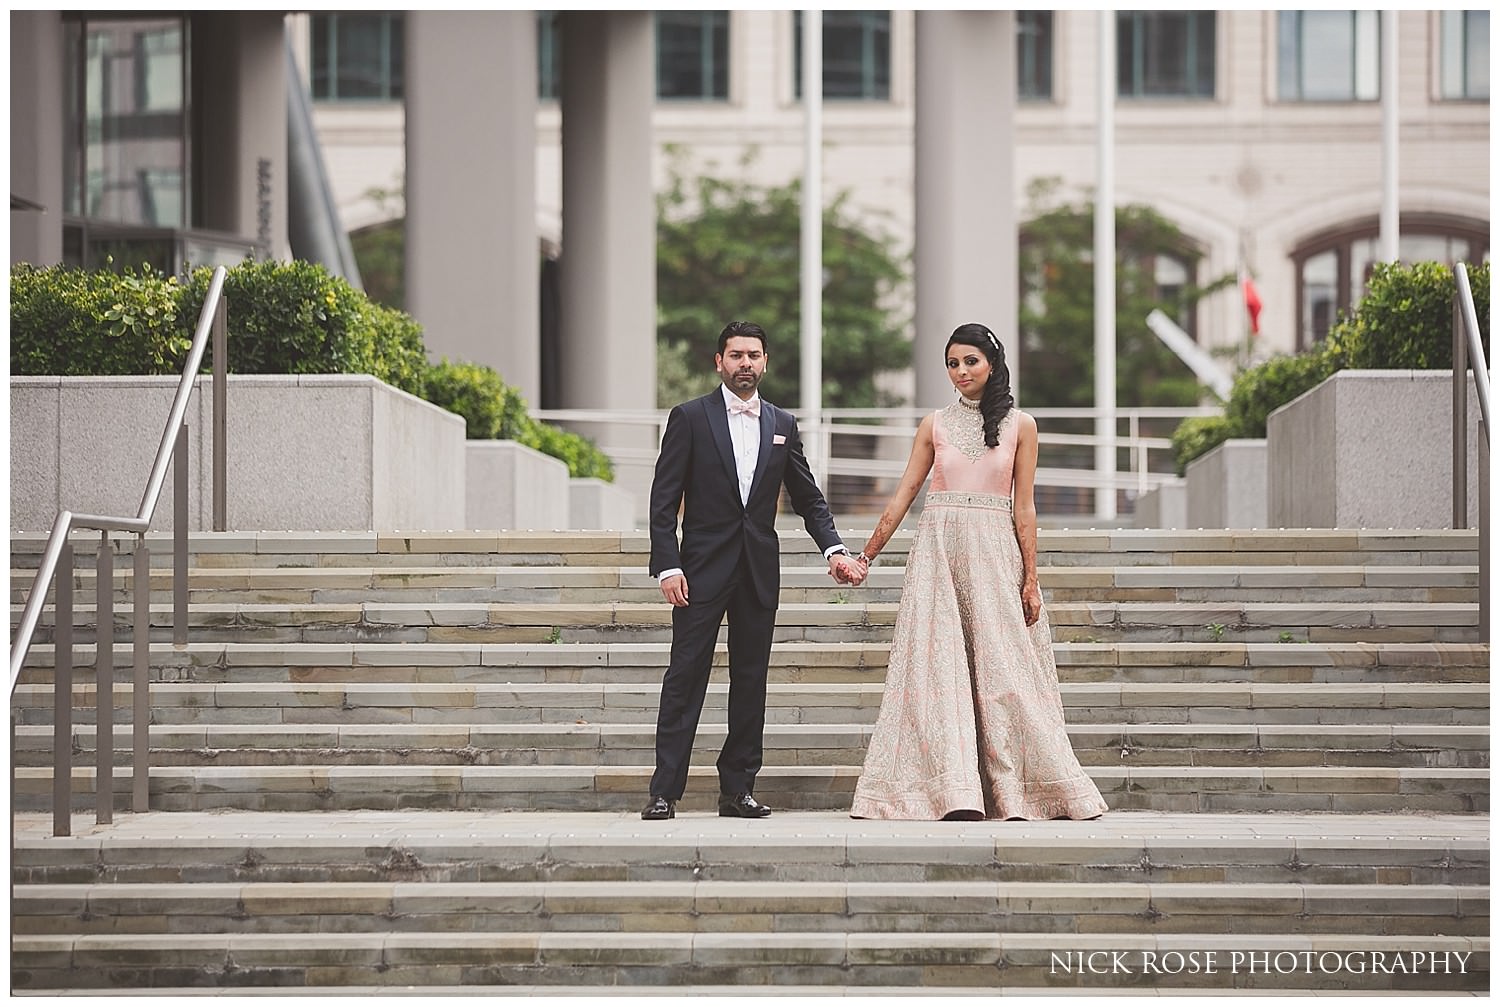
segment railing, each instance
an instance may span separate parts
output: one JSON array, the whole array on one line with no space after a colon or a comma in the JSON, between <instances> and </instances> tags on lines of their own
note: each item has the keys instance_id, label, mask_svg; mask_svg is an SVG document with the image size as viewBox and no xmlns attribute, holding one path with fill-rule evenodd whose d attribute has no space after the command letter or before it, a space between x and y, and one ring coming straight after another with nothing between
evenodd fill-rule
<instances>
[{"instance_id":1,"label":"railing","mask_svg":"<svg viewBox=\"0 0 1500 1007\"><path fill-rule=\"evenodd\" d=\"M1102 486L1138 496L1175 477L1171 457L1170 431L1184 417L1218 414L1215 407L1134 407L1116 411L1121 428L1117 442L1126 466L1114 472L1101 473L1095 470L1093 408L1028 408L1038 423L1043 465L1036 474L1038 492L1083 490L1074 496L1093 502ZM823 409L818 425L804 425L801 431L815 476L836 512L860 511L860 501L840 498L838 486L829 484L829 476L848 476L886 483L866 497L888 497L905 466L911 441L919 423L929 410L915 408ZM576 427L593 436L596 429L615 441L600 444L618 468L636 468L643 481L649 482L667 417L667 410L634 410L549 409L532 411L536 419ZM639 430L637 437L618 431Z\"/></svg>"},{"instance_id":2,"label":"railing","mask_svg":"<svg viewBox=\"0 0 1500 1007\"><path fill-rule=\"evenodd\" d=\"M221 266L214 270L189 353L139 509L134 517L99 516L60 511L54 523L11 646L11 694L12 700L51 584L55 581L53 764L53 834L70 835L72 756L73 589L74 563L70 532L80 528L100 531L96 568L96 820L100 825L112 821L114 752L113 701L114 592L111 530L135 534L133 629L132 809L141 813L149 808L149 642L150 570L145 535L150 529L169 465L174 465L173 591L173 644L181 647L187 644L188 461L186 412L210 337L213 344L213 393L212 522L216 532L227 528L225 421L227 331L223 289L227 270ZM11 752L15 752L15 713L11 718Z\"/></svg>"},{"instance_id":3,"label":"railing","mask_svg":"<svg viewBox=\"0 0 1500 1007\"><path fill-rule=\"evenodd\" d=\"M1452 339L1453 441L1453 528L1467 528L1467 431L1467 375L1471 363L1480 418L1477 441L1477 460L1480 598L1479 616L1481 641L1489 643L1489 444L1490 414L1488 369L1467 269L1463 262L1455 266L1457 290L1454 298Z\"/></svg>"}]
</instances>

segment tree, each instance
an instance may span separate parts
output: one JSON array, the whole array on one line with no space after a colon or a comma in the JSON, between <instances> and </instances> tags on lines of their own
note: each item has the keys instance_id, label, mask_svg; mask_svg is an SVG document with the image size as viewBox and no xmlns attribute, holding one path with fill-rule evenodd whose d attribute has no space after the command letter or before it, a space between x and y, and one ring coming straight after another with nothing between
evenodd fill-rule
<instances>
[{"instance_id":1,"label":"tree","mask_svg":"<svg viewBox=\"0 0 1500 1007\"><path fill-rule=\"evenodd\" d=\"M658 402L663 408L710 390L718 381L712 366L719 333L729 320L744 319L760 324L768 332L768 372L761 385L767 398L795 409L800 403L800 181L774 187L703 177L687 181L675 166L668 186L658 197ZM902 371L910 365L911 347L891 306L900 301L906 279L888 237L869 234L850 218L847 191L835 197L823 213L823 403L833 408L897 405L897 397L877 388L876 379L882 372Z\"/></svg>"},{"instance_id":2,"label":"tree","mask_svg":"<svg viewBox=\"0 0 1500 1007\"><path fill-rule=\"evenodd\" d=\"M1094 404L1094 338L1093 203L1054 205L1058 180L1046 179L1031 183L1029 221L1022 229L1020 256L1022 300L1020 314L1021 352L1019 397L1030 407L1085 407ZM1117 403L1121 406L1189 406L1197 404L1205 393L1191 370L1151 332L1144 319L1155 308L1176 320L1205 296L1234 283L1234 276L1226 274L1201 287L1190 284L1164 289L1157 282L1156 261L1162 256L1185 265L1191 277L1201 256L1171 222L1146 205L1129 205L1116 208L1116 337Z\"/></svg>"}]
</instances>

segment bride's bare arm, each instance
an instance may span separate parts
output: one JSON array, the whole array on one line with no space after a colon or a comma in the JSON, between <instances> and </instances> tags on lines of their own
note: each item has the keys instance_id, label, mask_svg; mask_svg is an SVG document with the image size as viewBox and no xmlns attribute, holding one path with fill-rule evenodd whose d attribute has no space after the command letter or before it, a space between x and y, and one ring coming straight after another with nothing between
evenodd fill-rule
<instances>
[{"instance_id":1,"label":"bride's bare arm","mask_svg":"<svg viewBox=\"0 0 1500 1007\"><path fill-rule=\"evenodd\" d=\"M907 465L900 482L862 550L867 559L873 560L883 548L906 515L917 493L926 480L934 459L932 431L933 417L929 413L919 424Z\"/></svg>"},{"instance_id":2,"label":"bride's bare arm","mask_svg":"<svg viewBox=\"0 0 1500 1007\"><path fill-rule=\"evenodd\" d=\"M1017 417L1018 427L1018 439L1014 465L1014 485L1012 503L1015 532L1022 560L1022 574L1021 595L1026 624L1034 625L1040 616L1042 599L1037 576L1037 515L1034 500L1034 482L1038 457L1038 438L1036 422L1029 414L1019 413Z\"/></svg>"}]
</instances>

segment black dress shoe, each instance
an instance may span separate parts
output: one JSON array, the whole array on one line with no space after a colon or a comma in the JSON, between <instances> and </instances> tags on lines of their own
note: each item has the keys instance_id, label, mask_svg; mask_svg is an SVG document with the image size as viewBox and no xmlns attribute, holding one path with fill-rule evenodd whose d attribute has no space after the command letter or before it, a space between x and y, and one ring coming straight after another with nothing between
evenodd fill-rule
<instances>
[{"instance_id":1,"label":"black dress shoe","mask_svg":"<svg viewBox=\"0 0 1500 1007\"><path fill-rule=\"evenodd\" d=\"M734 795L721 795L719 801L719 813L721 817L763 818L771 815L771 809L767 806L758 802L750 793L745 792Z\"/></svg>"},{"instance_id":2,"label":"black dress shoe","mask_svg":"<svg viewBox=\"0 0 1500 1007\"><path fill-rule=\"evenodd\" d=\"M665 820L675 818L675 802L662 797L653 795L641 814L642 820Z\"/></svg>"}]
</instances>

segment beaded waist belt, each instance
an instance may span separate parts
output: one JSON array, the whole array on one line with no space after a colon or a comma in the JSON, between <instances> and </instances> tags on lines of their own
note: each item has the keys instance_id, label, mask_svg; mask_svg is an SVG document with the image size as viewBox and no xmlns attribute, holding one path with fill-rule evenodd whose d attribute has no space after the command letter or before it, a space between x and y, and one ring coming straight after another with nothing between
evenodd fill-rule
<instances>
[{"instance_id":1,"label":"beaded waist belt","mask_svg":"<svg viewBox=\"0 0 1500 1007\"><path fill-rule=\"evenodd\" d=\"M997 494L964 492L960 491L932 491L927 494L924 506L945 506L996 509L1008 512L1012 511L1012 499L1008 496Z\"/></svg>"}]
</instances>

